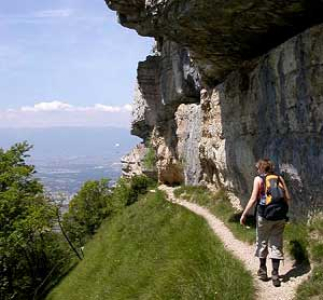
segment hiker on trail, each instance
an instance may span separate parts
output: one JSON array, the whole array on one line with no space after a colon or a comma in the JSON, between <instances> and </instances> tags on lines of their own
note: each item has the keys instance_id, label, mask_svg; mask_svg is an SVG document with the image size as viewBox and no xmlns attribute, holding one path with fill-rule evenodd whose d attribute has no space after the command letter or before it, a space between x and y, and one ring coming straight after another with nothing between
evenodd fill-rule
<instances>
[{"instance_id":1,"label":"hiker on trail","mask_svg":"<svg viewBox=\"0 0 323 300\"><path fill-rule=\"evenodd\" d=\"M274 286L280 286L279 271L280 260L284 260L283 253L283 233L286 221L288 208L291 198L285 183L282 177L274 174L274 164L268 159L258 160L255 166L259 175L254 178L253 189L250 199L241 216L240 223L245 226L247 214L256 203L256 251L255 256L259 258L260 262L260 266L257 274L260 280L268 281L266 261L268 253L268 245L270 249L270 253L269 257L272 261L272 281Z\"/></svg>"}]
</instances>

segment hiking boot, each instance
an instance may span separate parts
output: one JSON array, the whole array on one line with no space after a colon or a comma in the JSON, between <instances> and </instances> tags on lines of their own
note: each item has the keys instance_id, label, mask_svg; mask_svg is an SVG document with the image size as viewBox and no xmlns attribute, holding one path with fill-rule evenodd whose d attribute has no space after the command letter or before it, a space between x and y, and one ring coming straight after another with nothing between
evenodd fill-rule
<instances>
[{"instance_id":1,"label":"hiking boot","mask_svg":"<svg viewBox=\"0 0 323 300\"><path fill-rule=\"evenodd\" d=\"M280 287L281 285L281 284L278 273L274 273L273 271L272 276L272 282L275 287Z\"/></svg>"},{"instance_id":2,"label":"hiking boot","mask_svg":"<svg viewBox=\"0 0 323 300\"><path fill-rule=\"evenodd\" d=\"M261 268L257 271L257 275L259 279L263 281L267 281L268 279L267 272L266 268Z\"/></svg>"}]
</instances>

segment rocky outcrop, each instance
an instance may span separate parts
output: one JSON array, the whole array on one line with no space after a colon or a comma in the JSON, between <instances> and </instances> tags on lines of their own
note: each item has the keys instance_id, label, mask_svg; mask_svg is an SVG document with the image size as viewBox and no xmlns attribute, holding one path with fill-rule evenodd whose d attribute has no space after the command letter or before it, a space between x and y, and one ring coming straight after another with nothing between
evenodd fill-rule
<instances>
[{"instance_id":1,"label":"rocky outcrop","mask_svg":"<svg viewBox=\"0 0 323 300\"><path fill-rule=\"evenodd\" d=\"M142 162L147 151L144 145L143 144L139 144L128 154L123 157L122 156L121 162L123 167L122 168L122 176L128 178L137 175L142 175L143 173L143 166L142 168L143 163Z\"/></svg>"},{"instance_id":2,"label":"rocky outcrop","mask_svg":"<svg viewBox=\"0 0 323 300\"><path fill-rule=\"evenodd\" d=\"M139 94L136 111L140 112L133 124L133 132L145 139L150 136L157 158L158 177L160 181L170 183L203 184L217 188L224 187L239 198L243 205L248 199L252 188L252 179L255 174L254 164L259 158L269 157L276 163L277 171L283 174L291 190L294 202L291 213L295 216L304 216L315 210L323 210L323 68L323 25L317 25L287 40L286 37L319 21L318 15L314 13L312 21L306 16L314 8L321 12L320 1L290 1L280 2L279 10L273 10L279 1L229 1L218 7L211 1L185 1L128 1L128 8L114 6L119 12L123 24L134 28L142 34L156 36L159 54L139 64L138 75ZM290 24L300 19L304 20L301 25L290 28ZM218 16L214 16L214 5L222 14L223 22ZM225 18L237 16L237 21L230 25ZM134 5L138 14L133 14L131 21L127 16L132 14ZM270 51L265 51L283 40L281 44ZM178 11L178 20L173 17L174 11ZM265 36L269 40L261 44ZM202 20L202 10L206 18ZM116 4L122 1L109 1ZM244 5L244 14L240 14ZM276 36L277 30L282 32Z\"/></svg>"},{"instance_id":3,"label":"rocky outcrop","mask_svg":"<svg viewBox=\"0 0 323 300\"><path fill-rule=\"evenodd\" d=\"M146 60L139 63L138 68L137 84L133 114L132 133L144 139L145 142L151 139L152 143L156 150L157 156L157 163L159 171L159 179L165 182L172 184L183 182L184 174L183 165L178 155L177 144L175 113L178 106L184 103L198 103L200 86L199 75L191 60L187 51L173 42L164 42L160 49L162 53L158 53L154 56L148 56Z\"/></svg>"},{"instance_id":4,"label":"rocky outcrop","mask_svg":"<svg viewBox=\"0 0 323 300\"><path fill-rule=\"evenodd\" d=\"M259 56L293 36L310 27L323 21L323 2L319 0L289 0L285 1L273 0L235 0L229 1L221 0L106 0L109 7L118 12L120 24L136 30L140 35L155 37L158 41L167 40L174 41L189 49L206 81L211 85L222 80L232 71L240 67L243 62Z\"/></svg>"},{"instance_id":5,"label":"rocky outcrop","mask_svg":"<svg viewBox=\"0 0 323 300\"><path fill-rule=\"evenodd\" d=\"M150 150L148 147L147 147L142 143L136 146L132 151L123 157L122 157L121 161L122 165L122 176L128 178L139 175L145 175L151 178L153 178L157 180L157 170L155 166L147 166L147 163L145 162L145 158Z\"/></svg>"}]
</instances>

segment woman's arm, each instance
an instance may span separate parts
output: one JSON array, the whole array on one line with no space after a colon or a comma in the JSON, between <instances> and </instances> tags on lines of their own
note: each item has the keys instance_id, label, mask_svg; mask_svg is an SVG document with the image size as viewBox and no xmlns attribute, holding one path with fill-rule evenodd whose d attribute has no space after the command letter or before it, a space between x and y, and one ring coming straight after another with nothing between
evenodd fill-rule
<instances>
[{"instance_id":1,"label":"woman's arm","mask_svg":"<svg viewBox=\"0 0 323 300\"><path fill-rule=\"evenodd\" d=\"M244 210L241 216L240 220L240 224L245 225L246 217L250 210L254 205L256 203L259 190L260 182L261 184L260 180L263 180L259 177L255 177L253 185L253 190L250 198L247 205Z\"/></svg>"}]
</instances>

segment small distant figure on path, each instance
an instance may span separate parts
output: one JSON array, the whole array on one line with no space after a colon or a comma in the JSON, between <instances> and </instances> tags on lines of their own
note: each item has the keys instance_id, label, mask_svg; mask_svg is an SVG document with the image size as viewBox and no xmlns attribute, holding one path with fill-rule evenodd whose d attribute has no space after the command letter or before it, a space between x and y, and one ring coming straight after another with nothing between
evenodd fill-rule
<instances>
[{"instance_id":1,"label":"small distant figure on path","mask_svg":"<svg viewBox=\"0 0 323 300\"><path fill-rule=\"evenodd\" d=\"M274 174L274 164L268 159L262 159L257 162L255 166L259 175L254 178L253 189L251 196L240 218L240 224L245 225L247 214L256 203L256 249L255 256L259 258L260 262L260 266L257 274L260 280L268 281L266 261L268 253L268 246L270 249L270 253L269 257L272 261L272 281L274 286L280 286L279 271L280 261L284 259L283 252L283 233L287 219L287 213L291 198L284 180L281 176Z\"/></svg>"}]
</instances>

